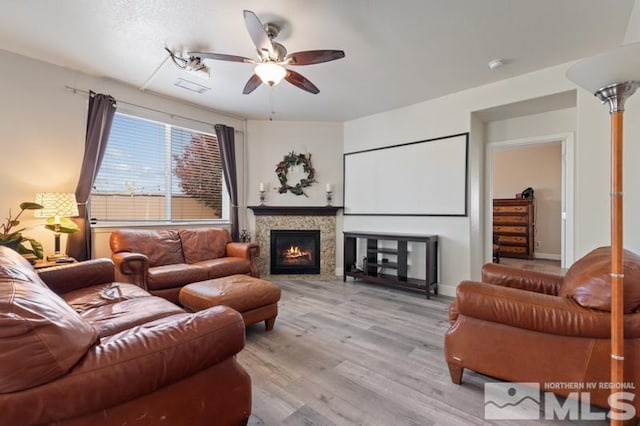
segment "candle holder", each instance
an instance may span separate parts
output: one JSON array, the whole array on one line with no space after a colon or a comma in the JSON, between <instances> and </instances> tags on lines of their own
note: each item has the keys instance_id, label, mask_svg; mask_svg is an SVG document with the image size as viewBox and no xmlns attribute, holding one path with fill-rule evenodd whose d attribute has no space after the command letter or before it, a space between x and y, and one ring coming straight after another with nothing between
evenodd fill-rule
<instances>
[{"instance_id":1,"label":"candle holder","mask_svg":"<svg viewBox=\"0 0 640 426\"><path fill-rule=\"evenodd\" d=\"M260 195L260 205L262 206L266 205L264 204L266 196L265 195L265 190L261 190L259 191Z\"/></svg>"},{"instance_id":2,"label":"candle holder","mask_svg":"<svg viewBox=\"0 0 640 426\"><path fill-rule=\"evenodd\" d=\"M332 198L333 191L326 191L326 194L327 206L331 206Z\"/></svg>"}]
</instances>

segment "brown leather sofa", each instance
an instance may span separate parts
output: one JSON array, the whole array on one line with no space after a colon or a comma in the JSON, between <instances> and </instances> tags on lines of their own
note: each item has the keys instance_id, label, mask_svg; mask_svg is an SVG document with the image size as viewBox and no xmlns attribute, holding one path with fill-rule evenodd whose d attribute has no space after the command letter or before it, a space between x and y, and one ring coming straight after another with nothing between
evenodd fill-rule
<instances>
[{"instance_id":1,"label":"brown leather sofa","mask_svg":"<svg viewBox=\"0 0 640 426\"><path fill-rule=\"evenodd\" d=\"M110 237L110 245L112 252L112 259L116 265L116 276L118 280L139 285L154 295L162 297L175 303L179 303L179 291L183 286L195 282L239 274L249 274L258 278L260 273L255 260L259 254L259 245L251 243L232 242L229 232L223 228L200 228L198 229L163 230L142 230L124 229L113 232Z\"/></svg>"},{"instance_id":2,"label":"brown leather sofa","mask_svg":"<svg viewBox=\"0 0 640 426\"><path fill-rule=\"evenodd\" d=\"M246 423L251 411L251 381L247 373L236 361L235 356L244 346L244 324L241 315L227 307L212 308L195 313L187 313L171 302L151 295L139 287L125 283L114 285L114 268L111 259L101 259L50 268L37 273L27 261L14 251L0 246L0 425L30 425L45 424L68 425L229 425Z\"/></svg>"},{"instance_id":3,"label":"brown leather sofa","mask_svg":"<svg viewBox=\"0 0 640 426\"><path fill-rule=\"evenodd\" d=\"M518 269L496 264L486 264L482 270L482 282L463 281L457 288L457 297L449 311L451 326L445 336L445 356L453 383L461 384L464 368L506 381L539 383L541 388L565 397L572 392L590 392L591 403L606 408L610 390L606 387L610 380L610 247L601 247L590 252L571 266L564 277L530 270ZM635 387L634 394L640 387L640 257L632 252L624 250L624 337L624 370L625 382ZM633 402L638 418L640 415L640 398L636 396ZM577 384L572 388L557 387L558 383ZM588 389L586 383L596 383L596 389Z\"/></svg>"}]
</instances>

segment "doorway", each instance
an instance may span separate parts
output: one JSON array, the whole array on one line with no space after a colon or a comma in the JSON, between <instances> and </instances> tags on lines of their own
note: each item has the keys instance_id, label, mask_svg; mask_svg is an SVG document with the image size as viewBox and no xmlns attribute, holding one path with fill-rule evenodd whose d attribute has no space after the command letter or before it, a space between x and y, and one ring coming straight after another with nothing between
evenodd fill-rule
<instances>
[{"instance_id":1,"label":"doorway","mask_svg":"<svg viewBox=\"0 0 640 426\"><path fill-rule=\"evenodd\" d=\"M485 232L486 238L485 252L487 258L492 254L493 218L493 198L515 198L517 194L527 187L533 187L536 196L534 216L534 258L559 261L562 269L573 262L573 134L567 133L542 137L528 138L488 143L486 153L487 175L486 188L487 188ZM558 171L553 171L557 164ZM558 176L548 176L554 173Z\"/></svg>"}]
</instances>

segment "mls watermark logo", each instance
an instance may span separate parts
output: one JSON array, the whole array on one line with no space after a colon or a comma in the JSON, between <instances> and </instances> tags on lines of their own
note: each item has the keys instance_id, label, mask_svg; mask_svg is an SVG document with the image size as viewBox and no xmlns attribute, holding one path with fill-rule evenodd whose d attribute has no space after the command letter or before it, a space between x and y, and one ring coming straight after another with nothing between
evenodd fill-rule
<instances>
[{"instance_id":1,"label":"mls watermark logo","mask_svg":"<svg viewBox=\"0 0 640 426\"><path fill-rule=\"evenodd\" d=\"M538 420L543 415L544 419L575 420L629 420L635 418L636 412L633 402L635 395L635 387L634 383L615 384L611 383L591 383L573 382L569 383L545 383L545 389L556 389L571 390L564 399L549 391L541 392L539 383L485 383L485 420ZM607 402L610 410L606 412L596 407L594 412L591 402L591 391L596 390L620 390L609 395Z\"/></svg>"},{"instance_id":2,"label":"mls watermark logo","mask_svg":"<svg viewBox=\"0 0 640 426\"><path fill-rule=\"evenodd\" d=\"M490 420L501 420L505 419L516 420L536 420L540 418L540 392L538 383L486 383L485 386L484 404L485 408L485 419Z\"/></svg>"}]
</instances>

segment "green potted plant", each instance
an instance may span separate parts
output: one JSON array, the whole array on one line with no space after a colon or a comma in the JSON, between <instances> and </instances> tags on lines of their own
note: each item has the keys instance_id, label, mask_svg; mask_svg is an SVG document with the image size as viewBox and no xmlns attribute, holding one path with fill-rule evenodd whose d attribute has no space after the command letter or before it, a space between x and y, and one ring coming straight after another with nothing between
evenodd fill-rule
<instances>
[{"instance_id":1,"label":"green potted plant","mask_svg":"<svg viewBox=\"0 0 640 426\"><path fill-rule=\"evenodd\" d=\"M9 215L6 219L6 222L1 225L0 241L0 245L8 247L16 251L26 257L41 259L43 258L43 247L41 243L34 239L25 236L21 233L27 228L22 228L15 230L12 229L20 224L19 218L25 210L38 210L44 208L40 204L32 202L24 202L20 204L20 211L16 217L12 218L11 208L9 211Z\"/></svg>"}]
</instances>

